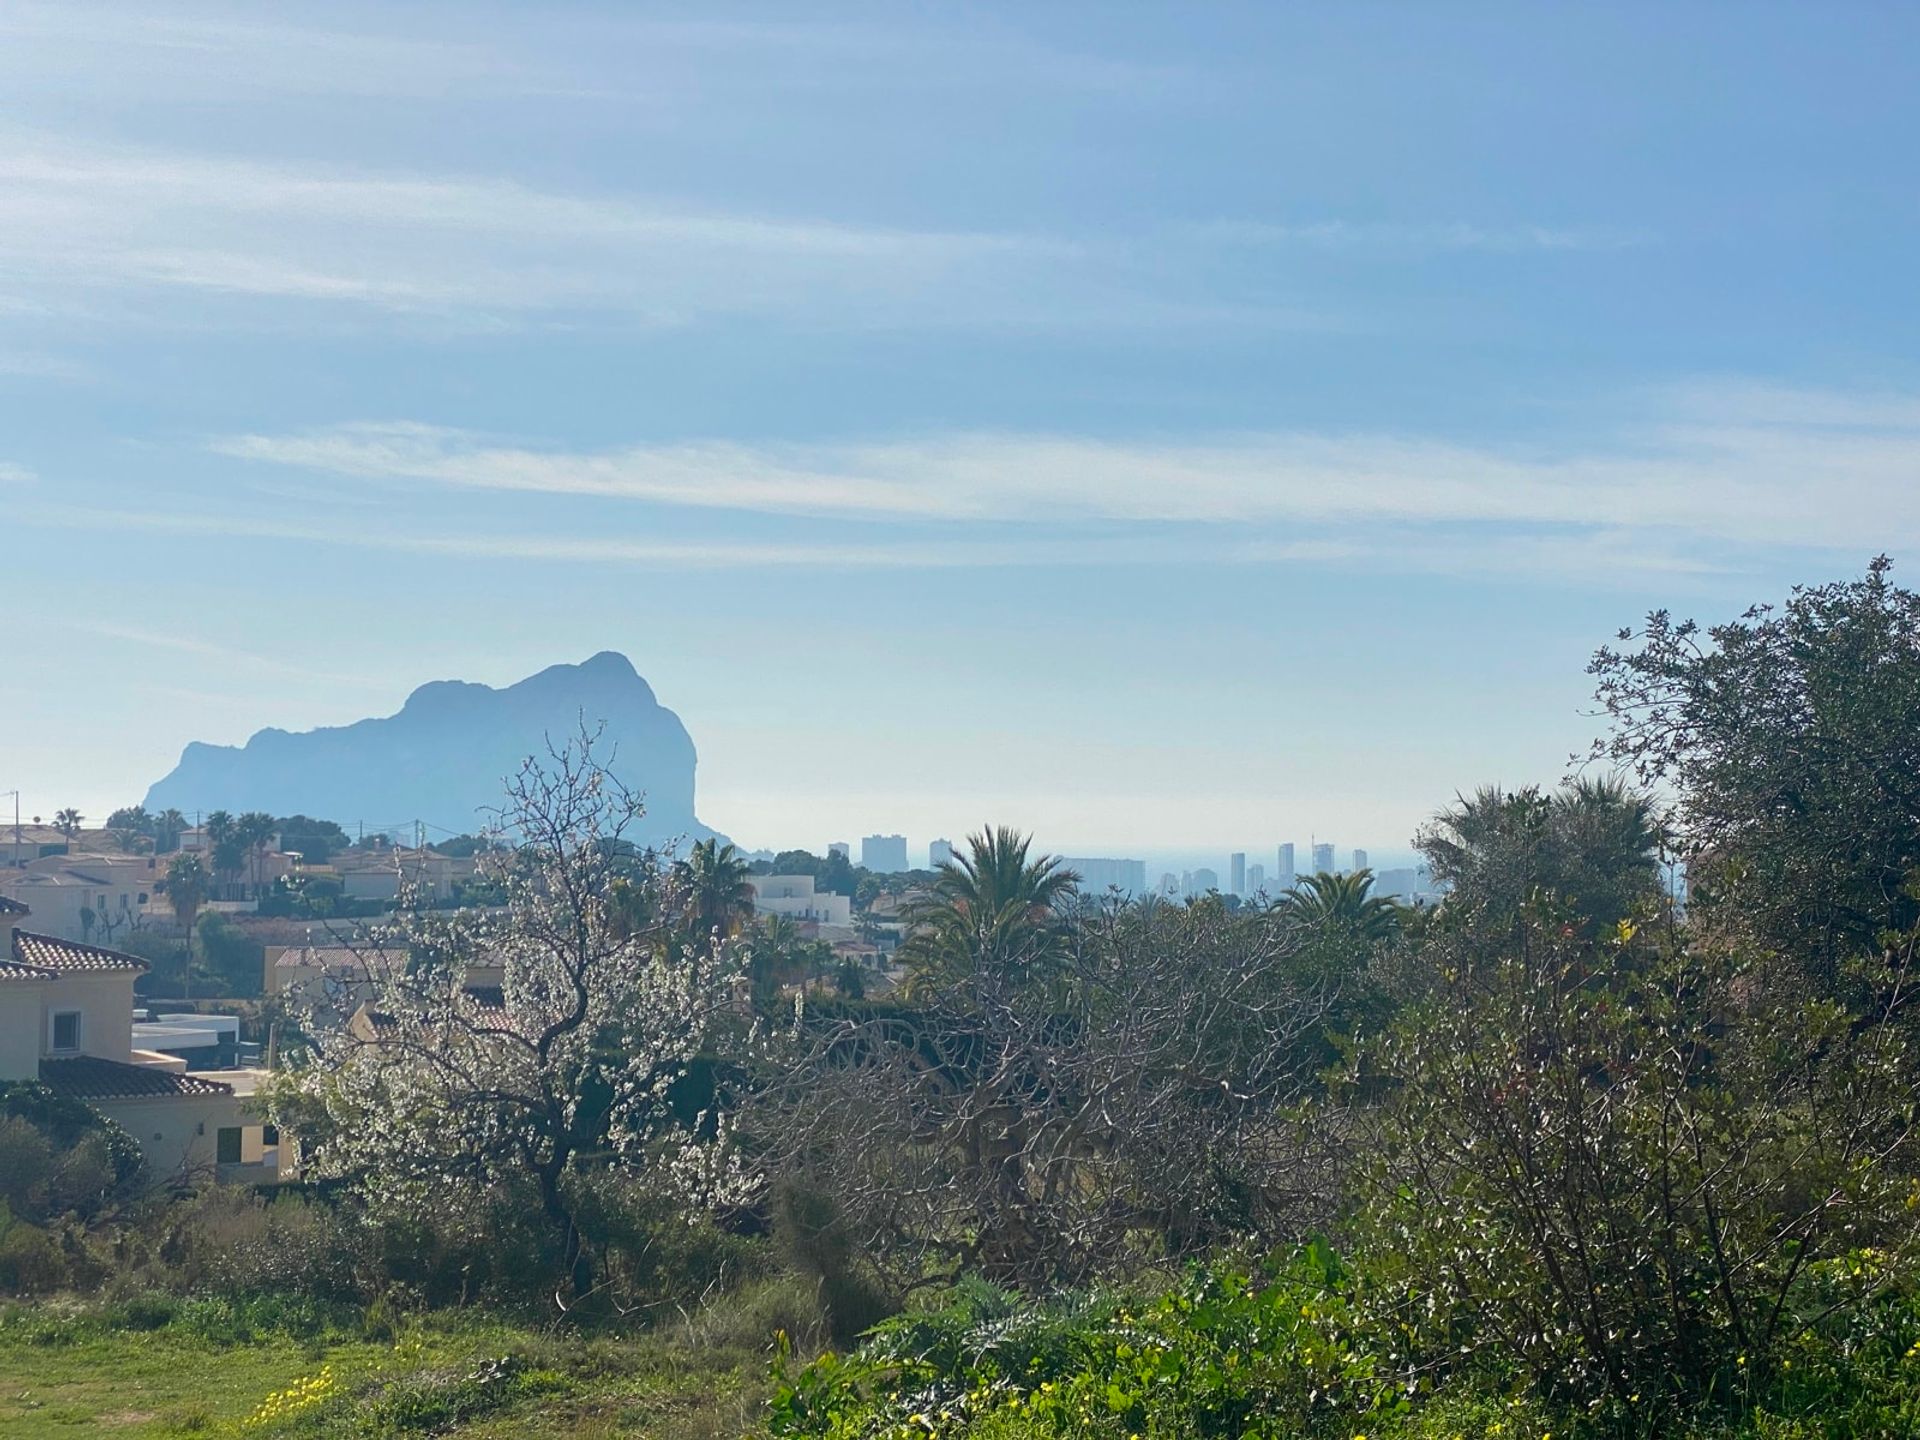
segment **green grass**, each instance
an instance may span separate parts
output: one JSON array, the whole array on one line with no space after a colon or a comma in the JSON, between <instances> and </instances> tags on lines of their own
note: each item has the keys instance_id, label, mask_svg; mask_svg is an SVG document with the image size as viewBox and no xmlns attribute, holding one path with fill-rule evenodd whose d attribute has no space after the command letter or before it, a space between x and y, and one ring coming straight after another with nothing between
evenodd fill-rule
<instances>
[{"instance_id":1,"label":"green grass","mask_svg":"<svg viewBox=\"0 0 1920 1440\"><path fill-rule=\"evenodd\" d=\"M394 1440L413 1435L473 1437L646 1436L667 1440L730 1440L757 1426L767 1389L766 1357L758 1343L718 1342L691 1329L637 1336L582 1336L470 1317L444 1316L399 1326L399 1339L370 1339L338 1323L296 1325L297 1334L184 1308L147 1316L71 1305L0 1309L0 1434L11 1440L70 1440L81 1436L168 1437L182 1436ZM272 1415L258 1418L271 1395L288 1393Z\"/></svg>"}]
</instances>

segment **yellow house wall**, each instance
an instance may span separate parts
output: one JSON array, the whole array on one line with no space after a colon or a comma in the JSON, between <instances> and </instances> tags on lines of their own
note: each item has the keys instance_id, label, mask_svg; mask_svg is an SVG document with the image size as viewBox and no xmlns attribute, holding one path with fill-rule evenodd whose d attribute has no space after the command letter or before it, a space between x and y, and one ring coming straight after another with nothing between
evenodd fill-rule
<instances>
[{"instance_id":1,"label":"yellow house wall","mask_svg":"<svg viewBox=\"0 0 1920 1440\"><path fill-rule=\"evenodd\" d=\"M42 986L41 1053L51 1053L52 1016L56 1011L78 1010L82 1013L81 1032L81 1053L126 1062L132 1051L131 1041L134 975L130 972L98 974L64 974Z\"/></svg>"},{"instance_id":2,"label":"yellow house wall","mask_svg":"<svg viewBox=\"0 0 1920 1440\"><path fill-rule=\"evenodd\" d=\"M147 1160L149 1181L159 1181L178 1176L203 1177L214 1174L217 1156L217 1133L220 1128L259 1123L246 1113L241 1098L230 1095L145 1097L90 1102L96 1109L122 1125L140 1144Z\"/></svg>"}]
</instances>

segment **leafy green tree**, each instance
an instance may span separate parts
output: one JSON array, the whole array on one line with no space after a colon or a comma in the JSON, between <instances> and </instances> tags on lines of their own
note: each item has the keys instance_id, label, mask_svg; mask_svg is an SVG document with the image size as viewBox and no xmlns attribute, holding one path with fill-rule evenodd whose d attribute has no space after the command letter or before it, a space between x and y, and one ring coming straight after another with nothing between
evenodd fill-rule
<instances>
[{"instance_id":1,"label":"leafy green tree","mask_svg":"<svg viewBox=\"0 0 1920 1440\"><path fill-rule=\"evenodd\" d=\"M216 911L201 915L196 928L197 946L207 972L219 978L222 992L237 995L256 995L261 992L263 981L264 946Z\"/></svg>"},{"instance_id":2,"label":"leafy green tree","mask_svg":"<svg viewBox=\"0 0 1920 1440\"><path fill-rule=\"evenodd\" d=\"M838 851L831 853L819 863L818 869L814 873L817 889L821 892L853 897L858 887L858 875L848 856Z\"/></svg>"},{"instance_id":3,"label":"leafy green tree","mask_svg":"<svg viewBox=\"0 0 1920 1440\"><path fill-rule=\"evenodd\" d=\"M297 814L280 818L274 823L284 849L301 855L306 864L325 865L333 854L349 849L351 842L344 829L335 822Z\"/></svg>"},{"instance_id":4,"label":"leafy green tree","mask_svg":"<svg viewBox=\"0 0 1920 1440\"><path fill-rule=\"evenodd\" d=\"M911 932L898 954L910 971L910 987L918 992L974 980L1020 983L1045 976L1066 934L1064 907L1077 891L1078 876L1052 856L1029 857L1031 839L1007 827L990 827L968 837L967 848L939 870L926 897L902 912Z\"/></svg>"},{"instance_id":5,"label":"leafy green tree","mask_svg":"<svg viewBox=\"0 0 1920 1440\"><path fill-rule=\"evenodd\" d=\"M1419 1297L1401 1313L1418 1328L1414 1369L1482 1349L1527 1374L1540 1391L1634 1434L1665 1434L1675 1411L1744 1394L1749 1382L1776 1375L1796 1336L1843 1313L1863 1313L1911 1276L1919 1255L1913 1036L1903 1023L1859 1028L1840 1006L1809 991L1755 985L1745 958L1715 947L1673 948L1667 928L1622 922L1611 936L1585 935L1557 902L1538 899L1517 918L1443 909L1425 940L1427 989L1381 1037L1358 1047L1350 1071L1361 1238L1373 1257L1382 1294Z\"/></svg>"},{"instance_id":6,"label":"leafy green tree","mask_svg":"<svg viewBox=\"0 0 1920 1440\"><path fill-rule=\"evenodd\" d=\"M1734 621L1706 628L1659 610L1597 654L1589 669L1612 726L1596 752L1631 768L1643 785L1673 787L1693 910L1725 932L1752 937L1760 947L1796 957L1832 982L1850 957L1880 948L1883 935L1911 931L1920 913L1913 877L1920 866L1920 596L1892 583L1890 561L1880 556L1862 579L1794 590L1783 608L1757 604Z\"/></svg>"}]
</instances>

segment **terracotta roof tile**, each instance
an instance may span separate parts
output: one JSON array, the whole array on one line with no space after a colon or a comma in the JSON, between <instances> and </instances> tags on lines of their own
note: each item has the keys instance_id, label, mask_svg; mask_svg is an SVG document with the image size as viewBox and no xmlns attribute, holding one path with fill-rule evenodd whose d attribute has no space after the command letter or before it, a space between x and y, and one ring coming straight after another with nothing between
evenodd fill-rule
<instances>
[{"instance_id":1,"label":"terracotta roof tile","mask_svg":"<svg viewBox=\"0 0 1920 1440\"><path fill-rule=\"evenodd\" d=\"M147 962L133 955L16 929L13 936L13 961L20 964L65 973L143 973L150 969Z\"/></svg>"},{"instance_id":2,"label":"terracotta roof tile","mask_svg":"<svg viewBox=\"0 0 1920 1440\"><path fill-rule=\"evenodd\" d=\"M172 1071L133 1065L98 1057L84 1056L66 1059L42 1059L39 1063L40 1080L60 1095L83 1100L164 1096L208 1096L233 1094L231 1086Z\"/></svg>"},{"instance_id":3,"label":"terracotta roof tile","mask_svg":"<svg viewBox=\"0 0 1920 1440\"><path fill-rule=\"evenodd\" d=\"M27 980L50 980L58 978L58 972L44 967L17 963L10 961L0 961L0 982Z\"/></svg>"}]
</instances>

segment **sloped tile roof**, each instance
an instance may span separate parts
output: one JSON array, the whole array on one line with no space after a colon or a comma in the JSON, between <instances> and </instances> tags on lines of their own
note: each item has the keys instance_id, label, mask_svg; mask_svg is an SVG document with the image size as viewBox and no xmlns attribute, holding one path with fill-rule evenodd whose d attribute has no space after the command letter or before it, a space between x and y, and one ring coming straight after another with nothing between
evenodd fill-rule
<instances>
[{"instance_id":1,"label":"sloped tile roof","mask_svg":"<svg viewBox=\"0 0 1920 1440\"><path fill-rule=\"evenodd\" d=\"M364 971L370 964L398 965L404 958L402 952L385 950L377 946L356 947L349 945L310 946L288 947L274 960L275 968L318 968L329 971Z\"/></svg>"},{"instance_id":2,"label":"sloped tile roof","mask_svg":"<svg viewBox=\"0 0 1920 1440\"><path fill-rule=\"evenodd\" d=\"M16 929L13 936L13 961L19 964L51 970L61 973L144 973L150 968L147 962L133 955Z\"/></svg>"},{"instance_id":3,"label":"sloped tile roof","mask_svg":"<svg viewBox=\"0 0 1920 1440\"><path fill-rule=\"evenodd\" d=\"M0 961L0 982L29 980L34 981L52 980L58 978L58 972L44 967L17 963L10 961Z\"/></svg>"},{"instance_id":4,"label":"sloped tile roof","mask_svg":"<svg viewBox=\"0 0 1920 1440\"><path fill-rule=\"evenodd\" d=\"M168 1096L199 1097L233 1094L231 1086L172 1071L146 1067L90 1056L39 1060L39 1072L42 1082L61 1095L82 1100Z\"/></svg>"}]
</instances>

